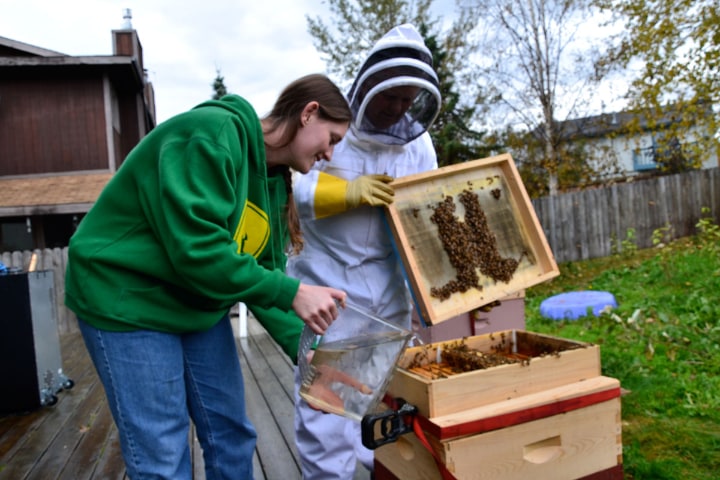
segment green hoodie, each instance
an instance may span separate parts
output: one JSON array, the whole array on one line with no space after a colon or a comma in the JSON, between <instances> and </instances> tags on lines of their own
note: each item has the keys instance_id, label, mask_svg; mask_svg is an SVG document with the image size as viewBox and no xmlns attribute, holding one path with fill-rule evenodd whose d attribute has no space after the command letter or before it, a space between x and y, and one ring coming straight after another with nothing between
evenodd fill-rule
<instances>
[{"instance_id":1,"label":"green hoodie","mask_svg":"<svg viewBox=\"0 0 720 480\"><path fill-rule=\"evenodd\" d=\"M253 308L289 311L300 282L284 275L285 258L284 249L288 236L284 213L287 197L282 173L268 175L261 125L253 108L241 97L230 95L219 100L206 102L159 125L135 147L104 190L71 239L66 277L66 305L85 321L99 329L118 331L144 329L175 333L199 331L213 327L238 300Z\"/></svg>"}]
</instances>

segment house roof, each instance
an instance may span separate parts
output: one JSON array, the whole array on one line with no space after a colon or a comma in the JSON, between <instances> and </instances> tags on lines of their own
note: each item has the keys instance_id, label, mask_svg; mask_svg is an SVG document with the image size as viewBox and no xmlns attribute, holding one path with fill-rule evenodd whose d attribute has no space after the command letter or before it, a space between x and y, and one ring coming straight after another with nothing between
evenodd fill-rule
<instances>
[{"instance_id":1,"label":"house roof","mask_svg":"<svg viewBox=\"0 0 720 480\"><path fill-rule=\"evenodd\" d=\"M73 56L21 42L0 36L0 74L7 78L21 72L32 72L43 75L50 75L60 71L72 73L79 72L107 72L117 88L133 91L142 90L146 82L138 57L123 55L105 55Z\"/></svg>"},{"instance_id":2,"label":"house roof","mask_svg":"<svg viewBox=\"0 0 720 480\"><path fill-rule=\"evenodd\" d=\"M83 213L88 211L112 176L110 172L80 174L24 177L20 178L0 178L0 217L34 215L46 214Z\"/></svg>"},{"instance_id":3,"label":"house roof","mask_svg":"<svg viewBox=\"0 0 720 480\"><path fill-rule=\"evenodd\" d=\"M622 111L568 120L557 123L559 135L564 139L601 137L613 133L627 131L630 126L635 123L634 128L644 131L659 130L680 121L681 113L677 105L667 105L659 115L648 111L635 112L631 111ZM537 127L536 132L541 133L543 128ZM702 115L703 110L707 111L706 107L697 114Z\"/></svg>"},{"instance_id":4,"label":"house roof","mask_svg":"<svg viewBox=\"0 0 720 480\"><path fill-rule=\"evenodd\" d=\"M24 56L41 56L45 57L56 56L66 56L66 54L32 45L8 38L0 36L0 52L4 55L9 56L13 55Z\"/></svg>"},{"instance_id":5,"label":"house roof","mask_svg":"<svg viewBox=\"0 0 720 480\"><path fill-rule=\"evenodd\" d=\"M117 88L135 91L141 90L144 85L144 80L134 58L127 56L86 56L72 57L66 56L44 57L31 56L27 57L16 56L4 57L0 56L0 72L8 78L12 75L22 72L34 72L40 74L50 75L57 71L78 72L96 71L101 72L107 72Z\"/></svg>"}]
</instances>

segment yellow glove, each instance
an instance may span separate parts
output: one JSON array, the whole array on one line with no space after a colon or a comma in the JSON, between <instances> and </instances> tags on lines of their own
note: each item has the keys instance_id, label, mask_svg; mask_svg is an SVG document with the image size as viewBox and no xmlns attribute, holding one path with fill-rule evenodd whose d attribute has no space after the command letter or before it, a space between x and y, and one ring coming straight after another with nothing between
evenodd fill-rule
<instances>
[{"instance_id":1,"label":"yellow glove","mask_svg":"<svg viewBox=\"0 0 720 480\"><path fill-rule=\"evenodd\" d=\"M393 177L378 174L359 177L347 183L346 200L349 209L363 205L378 206L386 206L392 203L394 194L393 188L387 184L394 180Z\"/></svg>"},{"instance_id":2,"label":"yellow glove","mask_svg":"<svg viewBox=\"0 0 720 480\"><path fill-rule=\"evenodd\" d=\"M379 174L362 176L350 181L345 180L325 173L320 172L315 193L315 218L322 218L340 213L363 205L376 206L386 206L392 203L394 194L393 188L388 184L393 181L393 177Z\"/></svg>"}]
</instances>

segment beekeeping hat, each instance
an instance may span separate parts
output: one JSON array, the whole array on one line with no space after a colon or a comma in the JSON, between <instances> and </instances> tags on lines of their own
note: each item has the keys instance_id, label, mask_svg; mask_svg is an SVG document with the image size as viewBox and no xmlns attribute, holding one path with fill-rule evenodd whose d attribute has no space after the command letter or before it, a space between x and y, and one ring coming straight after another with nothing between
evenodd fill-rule
<instances>
[{"instance_id":1,"label":"beekeeping hat","mask_svg":"<svg viewBox=\"0 0 720 480\"><path fill-rule=\"evenodd\" d=\"M352 130L360 138L392 145L400 145L408 143L426 132L439 113L441 98L437 76L432 67L432 57L421 36L412 24L403 24L392 29L379 40L371 50L368 57L362 65L348 96L353 114ZM368 107L374 98L396 87L415 87L409 90L416 93L405 115L390 127L374 125L368 114Z\"/></svg>"}]
</instances>

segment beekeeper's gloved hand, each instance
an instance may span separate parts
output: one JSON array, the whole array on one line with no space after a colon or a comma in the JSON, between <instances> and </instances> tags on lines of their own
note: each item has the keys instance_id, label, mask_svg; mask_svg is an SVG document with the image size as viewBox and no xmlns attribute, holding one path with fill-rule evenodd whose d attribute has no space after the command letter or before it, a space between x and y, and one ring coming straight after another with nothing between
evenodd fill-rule
<instances>
[{"instance_id":1,"label":"beekeeper's gloved hand","mask_svg":"<svg viewBox=\"0 0 720 480\"><path fill-rule=\"evenodd\" d=\"M394 189L388 184L394 180L391 176L377 174L375 175L368 175L359 177L347 183L346 200L349 209L363 205L378 206L386 206L392 203L394 195Z\"/></svg>"},{"instance_id":2,"label":"beekeeper's gloved hand","mask_svg":"<svg viewBox=\"0 0 720 480\"><path fill-rule=\"evenodd\" d=\"M320 172L315 193L315 218L322 218L338 214L362 205L377 206L386 206L392 203L394 195L394 189L388 184L395 179L387 175L378 174L361 176L350 181Z\"/></svg>"}]
</instances>

